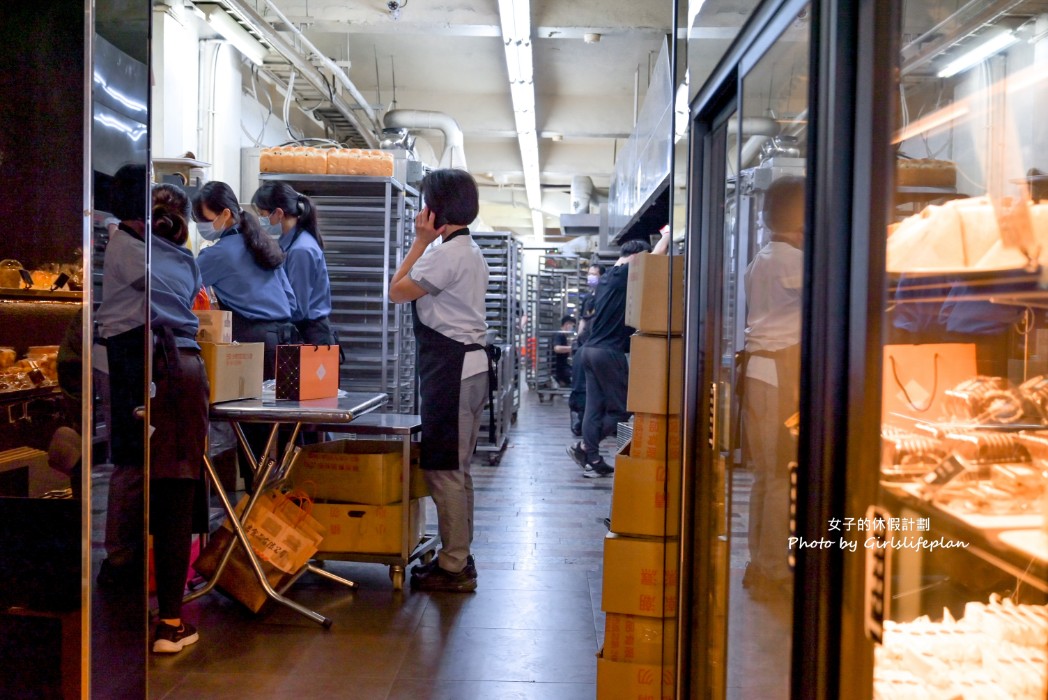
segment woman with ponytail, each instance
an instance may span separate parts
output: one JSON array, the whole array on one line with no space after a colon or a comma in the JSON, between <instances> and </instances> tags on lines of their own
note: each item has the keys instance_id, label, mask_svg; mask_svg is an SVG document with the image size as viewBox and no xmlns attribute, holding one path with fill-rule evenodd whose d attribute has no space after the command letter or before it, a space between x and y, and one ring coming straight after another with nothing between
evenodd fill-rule
<instances>
[{"instance_id":1,"label":"woman with ponytail","mask_svg":"<svg viewBox=\"0 0 1048 700\"><path fill-rule=\"evenodd\" d=\"M218 300L220 309L232 311L233 320L233 340L239 342L265 342L263 379L275 378L276 345L289 342L291 319L296 310L296 297L282 266L285 256L279 245L263 232L256 217L242 209L231 187L224 182L212 181L205 184L193 199L193 215L202 238L216 244L200 251L198 261L205 285L212 287Z\"/></svg>"},{"instance_id":2,"label":"woman with ponytail","mask_svg":"<svg viewBox=\"0 0 1048 700\"><path fill-rule=\"evenodd\" d=\"M299 193L286 183L270 181L262 185L253 196L252 204L259 213L263 229L278 241L285 254L284 268L299 304L291 319L305 344L337 344L337 337L330 325L329 316L332 308L330 283L323 251L324 244L318 228L315 205L308 197Z\"/></svg>"}]
</instances>

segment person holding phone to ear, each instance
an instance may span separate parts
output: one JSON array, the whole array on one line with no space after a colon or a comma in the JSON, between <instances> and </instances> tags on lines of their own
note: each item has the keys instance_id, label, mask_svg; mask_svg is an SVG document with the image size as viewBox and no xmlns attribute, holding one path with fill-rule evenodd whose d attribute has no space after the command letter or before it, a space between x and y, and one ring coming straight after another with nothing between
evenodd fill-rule
<instances>
[{"instance_id":1,"label":"person holding phone to ear","mask_svg":"<svg viewBox=\"0 0 1048 700\"><path fill-rule=\"evenodd\" d=\"M474 494L470 466L488 393L492 365L486 344L485 297L489 276L488 266L468 227L479 214L479 195L475 180L465 170L432 170L419 187L427 206L416 216L416 238L390 283L389 299L395 303L412 303L418 357L420 412L422 422L421 469L436 508L442 547L431 563L412 569L411 588L428 591L468 592L477 588L477 571L470 550L473 537ZM439 237L440 245L430 247Z\"/></svg>"}]
</instances>

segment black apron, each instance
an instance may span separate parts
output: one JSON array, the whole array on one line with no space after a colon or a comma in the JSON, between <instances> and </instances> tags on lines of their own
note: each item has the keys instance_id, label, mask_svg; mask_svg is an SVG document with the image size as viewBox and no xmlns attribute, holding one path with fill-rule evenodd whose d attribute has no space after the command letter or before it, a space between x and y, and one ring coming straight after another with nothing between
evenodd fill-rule
<instances>
[{"instance_id":1,"label":"black apron","mask_svg":"<svg viewBox=\"0 0 1048 700\"><path fill-rule=\"evenodd\" d=\"M492 405L496 374L495 367L501 350L495 346L462 343L441 334L420 321L416 302L412 302L413 324L417 350L417 362L420 384L420 414L422 426L421 437L420 465L423 470L454 470L459 468L459 422L458 417L462 372L465 353L484 349L488 356L489 396ZM461 229L447 238L444 245L457 236L470 234L468 229ZM489 432L494 442L494 412L490 410Z\"/></svg>"}]
</instances>

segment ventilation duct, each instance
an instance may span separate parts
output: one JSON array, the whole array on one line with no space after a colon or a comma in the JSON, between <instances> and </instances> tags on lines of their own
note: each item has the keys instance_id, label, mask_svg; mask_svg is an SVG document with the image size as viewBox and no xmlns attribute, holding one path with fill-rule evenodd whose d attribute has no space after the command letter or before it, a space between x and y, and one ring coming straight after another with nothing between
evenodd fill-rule
<instances>
[{"instance_id":1,"label":"ventilation duct","mask_svg":"<svg viewBox=\"0 0 1048 700\"><path fill-rule=\"evenodd\" d=\"M386 113L384 117L385 128L403 128L411 130L437 130L442 132L444 136L444 149L438 164L438 168L456 168L468 170L463 145L463 133L455 119L445 113L423 110L393 110Z\"/></svg>"},{"instance_id":2,"label":"ventilation duct","mask_svg":"<svg viewBox=\"0 0 1048 700\"><path fill-rule=\"evenodd\" d=\"M574 214L588 214L590 209L590 204L593 196L594 186L592 179L589 176L577 175L572 177L570 188L570 200L571 212Z\"/></svg>"}]
</instances>

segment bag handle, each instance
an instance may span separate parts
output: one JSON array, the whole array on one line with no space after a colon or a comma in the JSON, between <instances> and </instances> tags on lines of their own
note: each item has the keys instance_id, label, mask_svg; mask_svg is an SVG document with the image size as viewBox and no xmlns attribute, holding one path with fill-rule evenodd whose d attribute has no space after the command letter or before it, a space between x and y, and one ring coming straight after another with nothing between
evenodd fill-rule
<instances>
[{"instance_id":1,"label":"bag handle","mask_svg":"<svg viewBox=\"0 0 1048 700\"><path fill-rule=\"evenodd\" d=\"M303 489L295 489L285 493L278 492L274 497L280 501L274 504L276 508L285 508L289 505L294 506L296 510L294 514L295 519L293 523L289 516L289 521L295 529L300 526L311 513L314 501L312 497Z\"/></svg>"},{"instance_id":2,"label":"bag handle","mask_svg":"<svg viewBox=\"0 0 1048 700\"><path fill-rule=\"evenodd\" d=\"M894 356L889 355L893 379L902 392L905 399L910 408L919 413L924 413L930 409L934 401L937 390L939 353L935 353L933 357L933 386L928 400L926 405L922 407L915 404L899 377Z\"/></svg>"}]
</instances>

